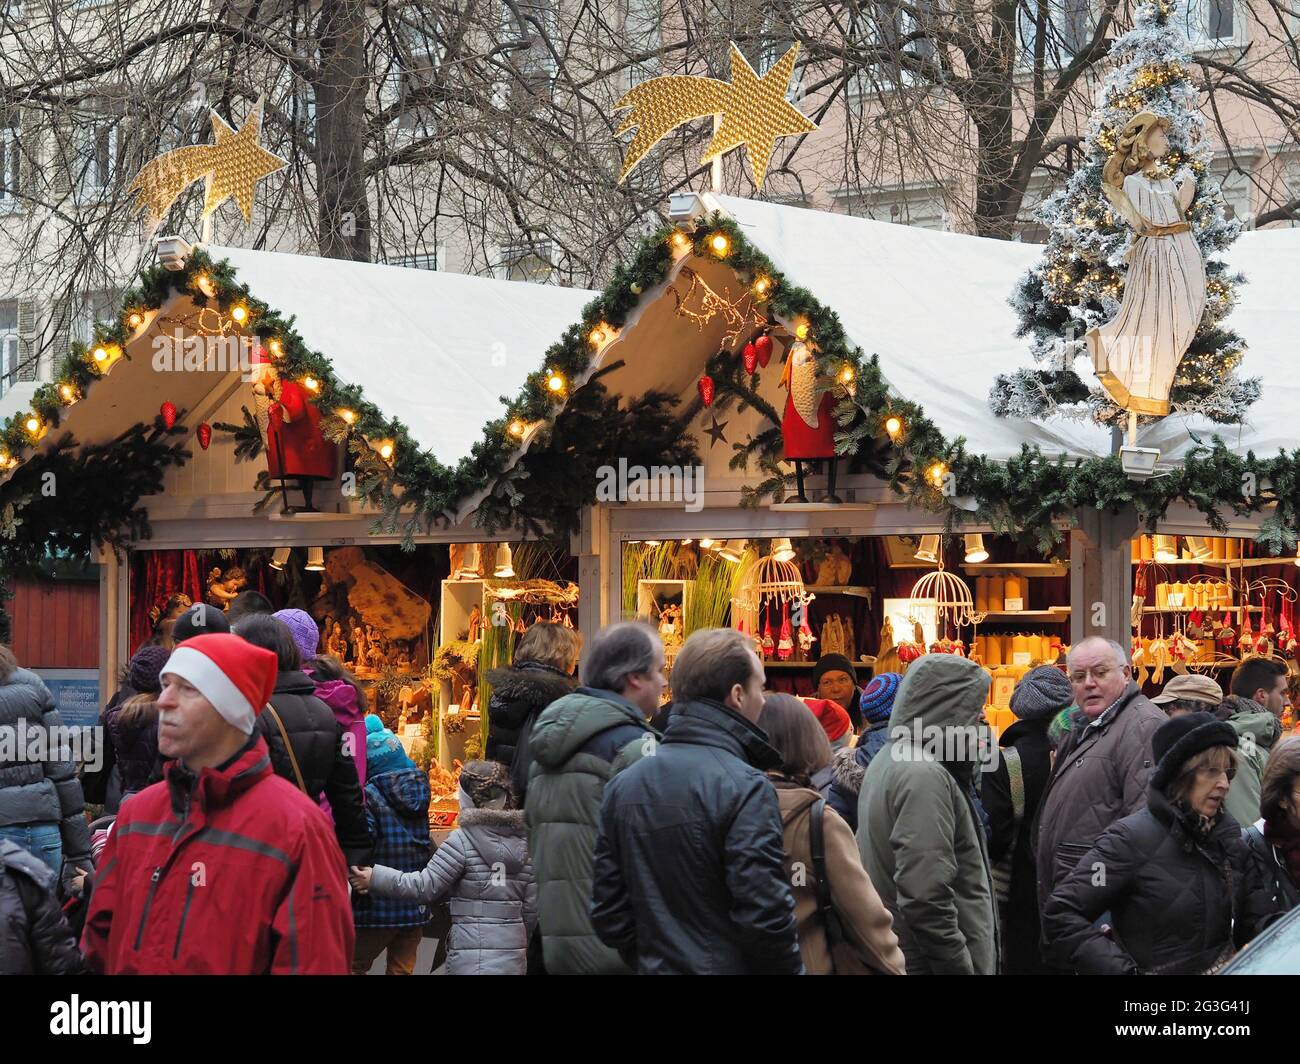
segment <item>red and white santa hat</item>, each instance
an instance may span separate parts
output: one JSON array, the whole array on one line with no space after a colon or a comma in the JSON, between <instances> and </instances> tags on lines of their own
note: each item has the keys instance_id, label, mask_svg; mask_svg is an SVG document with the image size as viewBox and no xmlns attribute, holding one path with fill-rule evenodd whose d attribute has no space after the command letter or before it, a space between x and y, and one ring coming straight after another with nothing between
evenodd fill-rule
<instances>
[{"instance_id":1,"label":"red and white santa hat","mask_svg":"<svg viewBox=\"0 0 1300 1064\"><path fill-rule=\"evenodd\" d=\"M252 735L257 715L270 699L276 681L278 662L276 653L251 644L235 634L213 633L190 638L174 650L161 671L164 683L168 674L181 678L197 689L226 721L247 735Z\"/></svg>"}]
</instances>

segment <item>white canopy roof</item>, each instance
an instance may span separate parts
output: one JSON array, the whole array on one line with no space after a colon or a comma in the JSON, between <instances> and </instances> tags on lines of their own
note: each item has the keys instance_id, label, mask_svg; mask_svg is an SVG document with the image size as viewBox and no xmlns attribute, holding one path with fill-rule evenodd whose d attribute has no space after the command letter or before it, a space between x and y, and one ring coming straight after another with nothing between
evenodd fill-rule
<instances>
[{"instance_id":1,"label":"white canopy roof","mask_svg":"<svg viewBox=\"0 0 1300 1064\"><path fill-rule=\"evenodd\" d=\"M965 436L969 451L1001 460L1016 454L1025 441L1050 454L1103 455L1110 453L1110 432L1092 423L1055 419L1041 423L993 417L987 401L995 375L1033 364L1027 340L1014 336L1017 318L1007 301L1023 272L1039 258L1043 246L955 234L739 198L704 195L705 205L731 215L750 239L789 277L838 314L849 337L867 354L878 354L884 376L899 396L918 403L947 437ZM1244 233L1227 256L1231 268L1245 272L1248 281L1228 322L1249 345L1241 374L1263 377L1264 397L1253 407L1246 426L1216 426L1204 420L1172 416L1144 431L1141 442L1176 458L1191 446L1188 429L1206 438L1217 432L1234 449L1254 448L1263 456L1295 442L1294 411L1300 408L1300 381L1295 372L1300 303L1294 295L1300 271L1300 228ZM1076 363L1087 384L1093 382L1082 358Z\"/></svg>"},{"instance_id":2,"label":"white canopy roof","mask_svg":"<svg viewBox=\"0 0 1300 1064\"><path fill-rule=\"evenodd\" d=\"M295 319L294 326L307 345L329 358L340 381L361 386L366 397L387 416L400 419L417 442L446 466L455 466L482 437L486 424L504 413L500 397L517 395L529 374L539 370L545 349L581 318L582 308L596 293L584 290L342 260L213 246L206 249L215 261L227 258L254 296Z\"/></svg>"}]
</instances>

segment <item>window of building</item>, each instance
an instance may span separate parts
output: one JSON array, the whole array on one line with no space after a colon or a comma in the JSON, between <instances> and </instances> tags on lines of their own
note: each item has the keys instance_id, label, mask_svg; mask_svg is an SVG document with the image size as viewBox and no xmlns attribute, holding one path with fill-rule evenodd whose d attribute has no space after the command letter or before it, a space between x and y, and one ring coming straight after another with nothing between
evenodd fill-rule
<instances>
[{"instance_id":1,"label":"window of building","mask_svg":"<svg viewBox=\"0 0 1300 1064\"><path fill-rule=\"evenodd\" d=\"M1033 67L1036 61L1038 42L1040 9L1042 13L1044 29L1043 45L1044 65L1048 68L1064 68L1091 40L1095 26L1091 0L1024 0L1017 13L1018 45L1018 63L1023 67Z\"/></svg>"},{"instance_id":2,"label":"window of building","mask_svg":"<svg viewBox=\"0 0 1300 1064\"><path fill-rule=\"evenodd\" d=\"M17 380L20 345L19 328L19 303L14 300L0 301L0 396L8 391Z\"/></svg>"},{"instance_id":3,"label":"window of building","mask_svg":"<svg viewBox=\"0 0 1300 1064\"><path fill-rule=\"evenodd\" d=\"M19 117L15 114L0 122L0 209L11 209L19 203L21 171L20 155L21 151Z\"/></svg>"},{"instance_id":4,"label":"window of building","mask_svg":"<svg viewBox=\"0 0 1300 1064\"><path fill-rule=\"evenodd\" d=\"M530 242L524 241L501 246L498 256L499 266L495 272L504 279L521 281L540 282L547 280L555 269L553 244L546 240L536 240Z\"/></svg>"},{"instance_id":5,"label":"window of building","mask_svg":"<svg viewBox=\"0 0 1300 1064\"><path fill-rule=\"evenodd\" d=\"M89 345L93 339L94 327L97 322L111 322L118 312L120 304L120 295L110 289L83 293L74 308L71 324L71 332L69 340ZM64 355L62 351L55 352L56 363Z\"/></svg>"},{"instance_id":6,"label":"window of building","mask_svg":"<svg viewBox=\"0 0 1300 1064\"><path fill-rule=\"evenodd\" d=\"M866 21L864 48L883 50L882 59L857 71L850 81L850 94L859 96L915 83L925 77L924 70L917 70L918 62L925 69L938 69L938 52L933 40L923 34L933 9L932 0L878 0L863 10Z\"/></svg>"},{"instance_id":7,"label":"window of building","mask_svg":"<svg viewBox=\"0 0 1300 1064\"><path fill-rule=\"evenodd\" d=\"M1248 174L1239 169L1234 169L1231 161L1225 158L1214 162L1209 169L1208 176L1211 182L1216 182L1220 185L1225 205L1225 216L1229 219L1246 220L1251 213L1251 180ZM1239 155L1239 162L1246 162Z\"/></svg>"},{"instance_id":8,"label":"window of building","mask_svg":"<svg viewBox=\"0 0 1300 1064\"><path fill-rule=\"evenodd\" d=\"M80 198L93 199L99 197L103 191L111 186L117 173L120 147L120 121L118 117L102 113L92 113L81 116L73 130L73 151L74 184Z\"/></svg>"},{"instance_id":9,"label":"window of building","mask_svg":"<svg viewBox=\"0 0 1300 1064\"><path fill-rule=\"evenodd\" d=\"M505 102L516 106L531 107L548 98L558 69L551 49L559 44L558 0L501 0L501 36L503 43L512 41L521 46L507 53L506 60L511 69L511 75L504 89Z\"/></svg>"},{"instance_id":10,"label":"window of building","mask_svg":"<svg viewBox=\"0 0 1300 1064\"><path fill-rule=\"evenodd\" d=\"M432 133L434 119L434 108L426 95L434 80L434 75L444 57L444 47L429 24L406 24L402 37L402 54L398 57L402 67L397 76L397 93L400 106L398 129Z\"/></svg>"},{"instance_id":11,"label":"window of building","mask_svg":"<svg viewBox=\"0 0 1300 1064\"><path fill-rule=\"evenodd\" d=\"M446 268L446 251L444 245L439 245L430 253L420 253L395 256L388 259L389 265L426 270L437 270Z\"/></svg>"},{"instance_id":12,"label":"window of building","mask_svg":"<svg viewBox=\"0 0 1300 1064\"><path fill-rule=\"evenodd\" d=\"M1244 20L1236 9L1235 0L1180 0L1177 17L1180 27L1184 30L1193 46L1200 50L1244 43Z\"/></svg>"},{"instance_id":13,"label":"window of building","mask_svg":"<svg viewBox=\"0 0 1300 1064\"><path fill-rule=\"evenodd\" d=\"M1029 179L1017 216L1015 239L1027 243L1046 243L1050 235L1051 229L1036 217L1037 211L1048 198L1058 190L1064 179L1050 173L1039 172Z\"/></svg>"},{"instance_id":14,"label":"window of building","mask_svg":"<svg viewBox=\"0 0 1300 1064\"><path fill-rule=\"evenodd\" d=\"M953 227L951 216L947 210L943 188L935 182L881 189L858 195L841 195L837 197L840 208L852 215L935 230L945 230Z\"/></svg>"}]
</instances>

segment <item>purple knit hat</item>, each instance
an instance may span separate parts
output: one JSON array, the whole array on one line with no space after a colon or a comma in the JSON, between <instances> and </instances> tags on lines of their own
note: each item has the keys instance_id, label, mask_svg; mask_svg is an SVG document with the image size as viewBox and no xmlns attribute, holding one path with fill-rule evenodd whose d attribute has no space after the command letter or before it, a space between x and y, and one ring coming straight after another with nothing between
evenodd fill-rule
<instances>
[{"instance_id":1,"label":"purple knit hat","mask_svg":"<svg viewBox=\"0 0 1300 1064\"><path fill-rule=\"evenodd\" d=\"M286 625L289 629L295 644L298 648L304 665L316 656L320 638L320 634L317 624L310 615L299 609L290 608L281 610L271 615Z\"/></svg>"},{"instance_id":2,"label":"purple knit hat","mask_svg":"<svg viewBox=\"0 0 1300 1064\"><path fill-rule=\"evenodd\" d=\"M161 691L160 673L171 652L161 645L149 644L140 648L130 660L127 682L135 692L157 693Z\"/></svg>"}]
</instances>

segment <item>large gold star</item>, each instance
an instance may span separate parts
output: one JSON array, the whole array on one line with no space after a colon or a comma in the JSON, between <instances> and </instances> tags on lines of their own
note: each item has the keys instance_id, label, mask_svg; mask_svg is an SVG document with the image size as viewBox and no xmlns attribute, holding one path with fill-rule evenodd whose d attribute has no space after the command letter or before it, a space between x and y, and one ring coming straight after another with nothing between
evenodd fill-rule
<instances>
[{"instance_id":1,"label":"large gold star","mask_svg":"<svg viewBox=\"0 0 1300 1064\"><path fill-rule=\"evenodd\" d=\"M250 225L257 181L287 165L286 161L262 148L259 141L263 102L260 98L237 133L213 111L211 115L215 144L188 146L165 153L144 165L128 190L137 192L137 208L146 210L155 223L162 219L180 194L193 181L204 178L206 183L203 216L208 216L228 198L234 197L246 223Z\"/></svg>"},{"instance_id":2,"label":"large gold star","mask_svg":"<svg viewBox=\"0 0 1300 1064\"><path fill-rule=\"evenodd\" d=\"M785 99L799 49L797 41L763 77L759 77L733 42L730 49L732 82L695 76L675 75L656 78L631 88L617 103L616 110L632 108L615 135L637 128L620 175L621 182L656 142L678 125L701 116L721 114L721 123L700 161L707 162L742 144L746 147L756 186L761 189L777 138L815 131L818 127Z\"/></svg>"}]
</instances>

